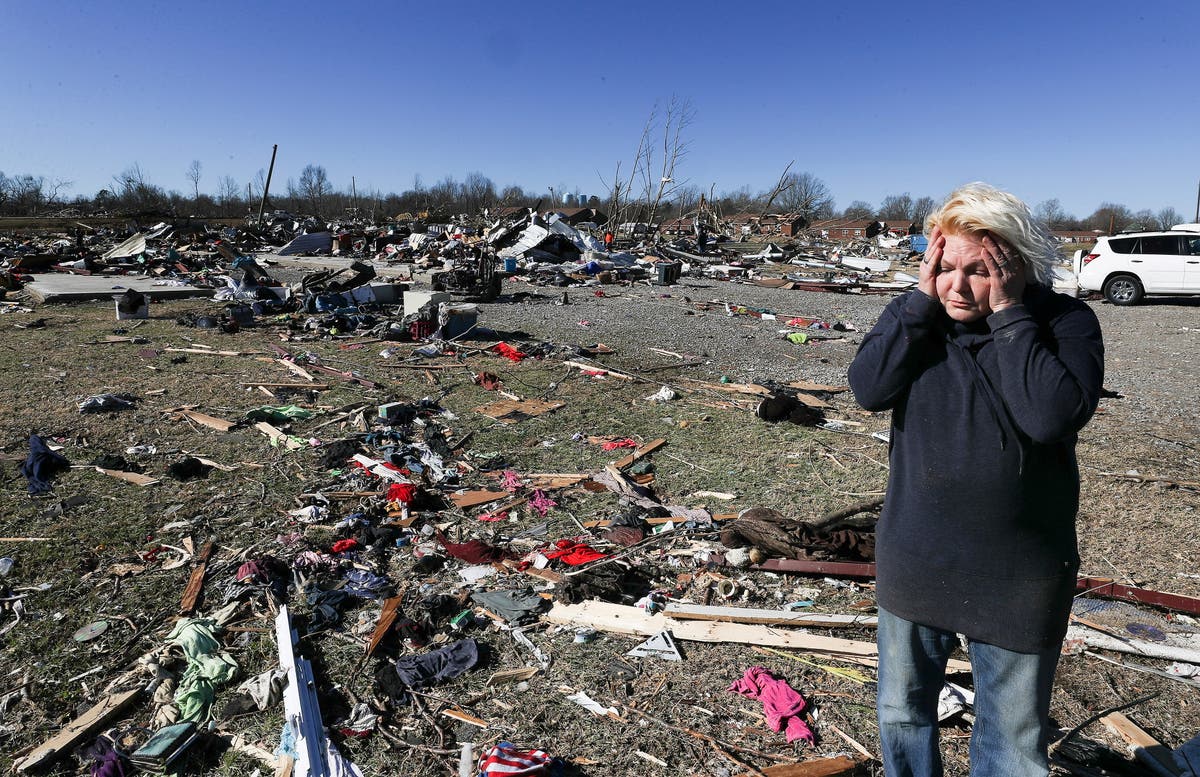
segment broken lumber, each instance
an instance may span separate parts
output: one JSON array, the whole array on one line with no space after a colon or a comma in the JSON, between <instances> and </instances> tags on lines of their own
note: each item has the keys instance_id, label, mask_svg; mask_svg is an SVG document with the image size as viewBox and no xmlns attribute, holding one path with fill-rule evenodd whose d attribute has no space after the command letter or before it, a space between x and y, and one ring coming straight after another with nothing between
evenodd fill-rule
<instances>
[{"instance_id":1,"label":"broken lumber","mask_svg":"<svg viewBox=\"0 0 1200 777\"><path fill-rule=\"evenodd\" d=\"M23 772L51 762L60 756L71 751L97 730L101 728L136 701L141 693L141 688L107 696L73 721L15 765L17 771Z\"/></svg>"},{"instance_id":2,"label":"broken lumber","mask_svg":"<svg viewBox=\"0 0 1200 777\"><path fill-rule=\"evenodd\" d=\"M110 477L124 481L142 487L158 484L159 480L142 474L120 470L105 469L97 466L96 471Z\"/></svg>"},{"instance_id":3,"label":"broken lumber","mask_svg":"<svg viewBox=\"0 0 1200 777\"><path fill-rule=\"evenodd\" d=\"M1111 731L1121 737L1129 746L1134 756L1152 771L1163 777L1178 777L1184 773L1177 764L1170 750L1120 712L1113 712L1101 718L1101 722Z\"/></svg>"},{"instance_id":4,"label":"broken lumber","mask_svg":"<svg viewBox=\"0 0 1200 777\"><path fill-rule=\"evenodd\" d=\"M237 423L192 410L179 410L177 414L209 428L222 432L227 432L234 427Z\"/></svg>"},{"instance_id":5,"label":"broken lumber","mask_svg":"<svg viewBox=\"0 0 1200 777\"><path fill-rule=\"evenodd\" d=\"M736 623L800 626L835 627L873 627L877 625L876 616L811 613L792 611L750 608L731 606L710 606L668 602L665 612L667 616L681 620L701 620Z\"/></svg>"},{"instance_id":6,"label":"broken lumber","mask_svg":"<svg viewBox=\"0 0 1200 777\"><path fill-rule=\"evenodd\" d=\"M189 615L195 610L199 594L202 588L208 562L212 555L214 548L214 543L210 541L205 544L197 558L198 564L192 571L181 599L180 614Z\"/></svg>"},{"instance_id":7,"label":"broken lumber","mask_svg":"<svg viewBox=\"0 0 1200 777\"><path fill-rule=\"evenodd\" d=\"M615 462L614 465L617 469L623 469L629 466L641 458L652 453L667 444L667 441L662 438L658 438L640 446L631 453Z\"/></svg>"},{"instance_id":8,"label":"broken lumber","mask_svg":"<svg viewBox=\"0 0 1200 777\"><path fill-rule=\"evenodd\" d=\"M847 756L838 756L791 764L783 764L762 768L761 773L767 777L839 777L852 775L860 769L862 762L852 759ZM737 777L752 777L752 773L748 772L737 775Z\"/></svg>"}]
</instances>

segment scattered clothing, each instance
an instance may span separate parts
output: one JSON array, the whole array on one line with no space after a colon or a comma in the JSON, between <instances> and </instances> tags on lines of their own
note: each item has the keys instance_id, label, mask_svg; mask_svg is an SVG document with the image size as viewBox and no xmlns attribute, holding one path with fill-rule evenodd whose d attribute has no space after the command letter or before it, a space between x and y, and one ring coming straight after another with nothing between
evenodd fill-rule
<instances>
[{"instance_id":1,"label":"scattered clothing","mask_svg":"<svg viewBox=\"0 0 1200 777\"><path fill-rule=\"evenodd\" d=\"M544 553L547 558L553 560L559 560L571 566L577 566L608 557L604 554L596 551L584 543L565 539L555 542L556 550Z\"/></svg>"},{"instance_id":2,"label":"scattered clothing","mask_svg":"<svg viewBox=\"0 0 1200 777\"><path fill-rule=\"evenodd\" d=\"M537 749L529 750L520 750L510 742L502 741L484 753L479 760L478 769L480 777L508 777L524 775L546 775L554 760L546 752Z\"/></svg>"},{"instance_id":3,"label":"scattered clothing","mask_svg":"<svg viewBox=\"0 0 1200 777\"><path fill-rule=\"evenodd\" d=\"M773 677L767 670L759 665L746 669L744 675L727 689L746 697L762 701L768 724L773 731L778 732L786 725L786 738L789 743L801 739L811 744L815 743L814 735L805 722L802 716L807 704L804 698L784 681Z\"/></svg>"},{"instance_id":4,"label":"scattered clothing","mask_svg":"<svg viewBox=\"0 0 1200 777\"><path fill-rule=\"evenodd\" d=\"M479 659L478 645L474 639L464 639L428 653L402 657L396 661L396 672L403 684L409 688L421 688L460 676L475 666Z\"/></svg>"},{"instance_id":5,"label":"scattered clothing","mask_svg":"<svg viewBox=\"0 0 1200 777\"><path fill-rule=\"evenodd\" d=\"M527 588L516 590L502 590L478 592L471 595L472 601L501 616L510 623L519 623L546 609L548 601L532 591L532 589Z\"/></svg>"},{"instance_id":6,"label":"scattered clothing","mask_svg":"<svg viewBox=\"0 0 1200 777\"><path fill-rule=\"evenodd\" d=\"M53 488L50 478L55 474L70 468L70 463L68 459L58 453L51 451L40 436L33 434L29 440L30 451L26 459L19 469L28 482L28 490L30 494L37 494L50 492Z\"/></svg>"}]
</instances>

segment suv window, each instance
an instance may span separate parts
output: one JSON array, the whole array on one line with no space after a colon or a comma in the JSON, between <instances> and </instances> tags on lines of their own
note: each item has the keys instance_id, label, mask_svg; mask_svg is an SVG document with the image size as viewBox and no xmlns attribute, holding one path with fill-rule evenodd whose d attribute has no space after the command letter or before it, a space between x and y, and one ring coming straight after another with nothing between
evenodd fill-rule
<instances>
[{"instance_id":1,"label":"suv window","mask_svg":"<svg viewBox=\"0 0 1200 777\"><path fill-rule=\"evenodd\" d=\"M1187 253L1191 255L1200 255L1200 236L1195 237L1189 237L1185 238L1185 241L1187 249Z\"/></svg>"},{"instance_id":2,"label":"suv window","mask_svg":"<svg viewBox=\"0 0 1200 777\"><path fill-rule=\"evenodd\" d=\"M1171 255L1180 255L1179 237L1175 235L1167 235L1165 236L1144 236L1140 238L1140 243L1137 253L1146 254Z\"/></svg>"},{"instance_id":3,"label":"suv window","mask_svg":"<svg viewBox=\"0 0 1200 777\"><path fill-rule=\"evenodd\" d=\"M1133 253L1138 238L1117 238L1109 240L1109 245L1115 253L1126 254Z\"/></svg>"}]
</instances>

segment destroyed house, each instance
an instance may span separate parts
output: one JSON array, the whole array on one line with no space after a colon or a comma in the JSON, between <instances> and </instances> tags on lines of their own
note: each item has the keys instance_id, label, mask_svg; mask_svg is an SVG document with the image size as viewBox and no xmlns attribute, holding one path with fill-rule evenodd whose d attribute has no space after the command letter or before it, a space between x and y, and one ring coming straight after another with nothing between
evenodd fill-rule
<instances>
[{"instance_id":1,"label":"destroyed house","mask_svg":"<svg viewBox=\"0 0 1200 777\"><path fill-rule=\"evenodd\" d=\"M595 208L583 207L563 207L561 208L547 208L542 214L557 213L571 226L588 222L601 225L607 221L607 215ZM500 218L523 215L529 211L527 207L519 206L515 207L506 207L498 209L495 215Z\"/></svg>"},{"instance_id":2,"label":"destroyed house","mask_svg":"<svg viewBox=\"0 0 1200 777\"><path fill-rule=\"evenodd\" d=\"M692 234L695 230L695 224L693 219L681 217L669 220L662 223L659 230L662 235L679 236Z\"/></svg>"},{"instance_id":3,"label":"destroyed house","mask_svg":"<svg viewBox=\"0 0 1200 777\"><path fill-rule=\"evenodd\" d=\"M813 222L808 228L812 231L833 240L862 240L868 238L868 230L872 225L878 223L873 219L851 220L841 219L831 219ZM887 231L892 231L903 235L906 231L905 226L898 229L889 227Z\"/></svg>"}]
</instances>

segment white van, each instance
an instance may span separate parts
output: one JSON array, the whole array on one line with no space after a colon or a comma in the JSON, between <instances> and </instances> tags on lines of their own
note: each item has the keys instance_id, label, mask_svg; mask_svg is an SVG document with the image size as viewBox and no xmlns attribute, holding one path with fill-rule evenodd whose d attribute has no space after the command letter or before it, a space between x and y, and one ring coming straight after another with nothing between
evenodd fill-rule
<instances>
[{"instance_id":1,"label":"white van","mask_svg":"<svg viewBox=\"0 0 1200 777\"><path fill-rule=\"evenodd\" d=\"M1135 305L1146 295L1187 295L1200 294L1200 224L1182 224L1165 231L1127 233L1099 238L1090 253L1079 256L1076 272L1080 289L1084 291L1101 291L1108 301L1116 305Z\"/></svg>"}]
</instances>

